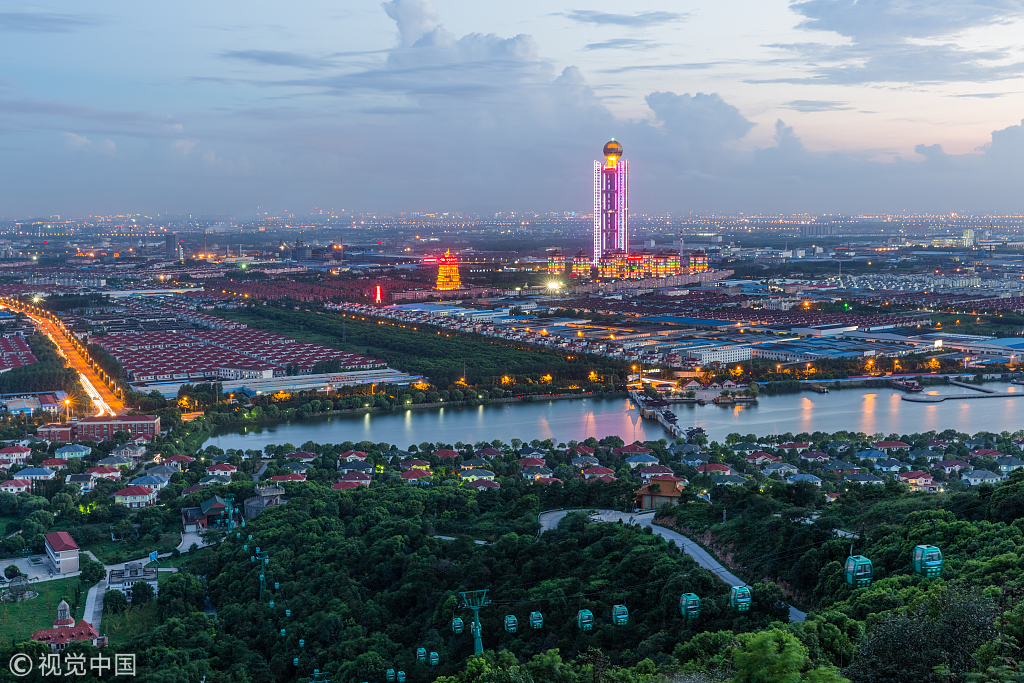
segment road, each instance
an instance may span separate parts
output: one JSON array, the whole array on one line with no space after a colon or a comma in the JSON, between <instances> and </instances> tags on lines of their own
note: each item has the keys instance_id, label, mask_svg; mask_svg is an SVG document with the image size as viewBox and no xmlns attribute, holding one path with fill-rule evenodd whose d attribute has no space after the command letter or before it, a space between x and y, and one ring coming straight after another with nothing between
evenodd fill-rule
<instances>
[{"instance_id":1,"label":"road","mask_svg":"<svg viewBox=\"0 0 1024 683\"><path fill-rule=\"evenodd\" d=\"M60 354L67 360L70 367L79 372L82 386L97 409L97 415L115 415L125 411L124 402L117 398L83 356L71 342L60 327L45 317L25 307L13 305L5 301L1 305L23 313L33 321L38 327L56 346Z\"/></svg>"},{"instance_id":2,"label":"road","mask_svg":"<svg viewBox=\"0 0 1024 683\"><path fill-rule=\"evenodd\" d=\"M745 582L727 570L716 558L690 539L679 533L651 523L656 512L636 513L626 513L607 510L596 510L592 518L595 521L613 522L620 521L645 527L650 526L655 534L662 536L667 540L673 540L685 553L689 555L703 568L709 570L731 586L746 586ZM538 519L543 531L554 529L562 518L571 511L559 511L542 512ZM790 622L800 622L805 620L807 614L790 605Z\"/></svg>"}]
</instances>

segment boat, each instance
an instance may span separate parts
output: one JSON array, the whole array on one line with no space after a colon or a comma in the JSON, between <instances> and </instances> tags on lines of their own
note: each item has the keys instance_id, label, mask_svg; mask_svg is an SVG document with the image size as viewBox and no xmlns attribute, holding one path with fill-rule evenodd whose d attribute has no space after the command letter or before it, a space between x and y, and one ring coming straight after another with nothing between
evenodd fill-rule
<instances>
[{"instance_id":1,"label":"boat","mask_svg":"<svg viewBox=\"0 0 1024 683\"><path fill-rule=\"evenodd\" d=\"M812 384L809 388L814 391L820 394L828 394L830 389L820 384Z\"/></svg>"},{"instance_id":2,"label":"boat","mask_svg":"<svg viewBox=\"0 0 1024 683\"><path fill-rule=\"evenodd\" d=\"M1024 378L1016 378L1011 380L1011 384L1018 385L1024 385Z\"/></svg>"},{"instance_id":3,"label":"boat","mask_svg":"<svg viewBox=\"0 0 1024 683\"><path fill-rule=\"evenodd\" d=\"M919 392L923 390L923 387L914 380L892 380L889 385L893 388L909 392Z\"/></svg>"}]
</instances>

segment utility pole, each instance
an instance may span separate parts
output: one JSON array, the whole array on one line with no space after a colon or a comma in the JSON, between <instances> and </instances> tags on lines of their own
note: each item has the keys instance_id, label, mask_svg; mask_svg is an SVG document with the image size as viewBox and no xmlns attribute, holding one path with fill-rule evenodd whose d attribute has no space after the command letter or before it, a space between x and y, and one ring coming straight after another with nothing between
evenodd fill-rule
<instances>
[{"instance_id":1,"label":"utility pole","mask_svg":"<svg viewBox=\"0 0 1024 683\"><path fill-rule=\"evenodd\" d=\"M469 609L473 611L473 620L471 626L471 630L474 640L474 654L480 654L483 652L481 628L481 624L479 618L479 610L487 606L492 602L486 598L488 589L459 592L462 602L462 607Z\"/></svg>"}]
</instances>

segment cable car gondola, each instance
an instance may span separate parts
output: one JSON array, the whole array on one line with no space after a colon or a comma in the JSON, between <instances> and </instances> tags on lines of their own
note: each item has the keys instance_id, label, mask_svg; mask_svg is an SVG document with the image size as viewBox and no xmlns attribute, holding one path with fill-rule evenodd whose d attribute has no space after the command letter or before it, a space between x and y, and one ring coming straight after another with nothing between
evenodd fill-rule
<instances>
[{"instance_id":1,"label":"cable car gondola","mask_svg":"<svg viewBox=\"0 0 1024 683\"><path fill-rule=\"evenodd\" d=\"M613 623L617 626L624 626L628 625L629 617L628 610L625 605L614 605L612 609L612 617Z\"/></svg>"},{"instance_id":2,"label":"cable car gondola","mask_svg":"<svg viewBox=\"0 0 1024 683\"><path fill-rule=\"evenodd\" d=\"M406 675L404 671L398 671L397 674L397 683L405 683L406 677Z\"/></svg>"},{"instance_id":3,"label":"cable car gondola","mask_svg":"<svg viewBox=\"0 0 1024 683\"><path fill-rule=\"evenodd\" d=\"M421 663L426 661L427 653L425 648L417 648L416 655L417 662L421 662Z\"/></svg>"},{"instance_id":4,"label":"cable car gondola","mask_svg":"<svg viewBox=\"0 0 1024 683\"><path fill-rule=\"evenodd\" d=\"M430 666L434 666L438 665L439 661L439 656L437 652L429 652L429 662Z\"/></svg>"},{"instance_id":5,"label":"cable car gondola","mask_svg":"<svg viewBox=\"0 0 1024 683\"><path fill-rule=\"evenodd\" d=\"M539 629L543 627L543 618L542 613L538 611L535 611L530 613L530 623L531 627L535 630Z\"/></svg>"},{"instance_id":6,"label":"cable car gondola","mask_svg":"<svg viewBox=\"0 0 1024 683\"><path fill-rule=\"evenodd\" d=\"M700 615L701 607L701 602L699 597L693 593L685 593L680 596L679 606L681 615L689 619L696 618Z\"/></svg>"},{"instance_id":7,"label":"cable car gondola","mask_svg":"<svg viewBox=\"0 0 1024 683\"><path fill-rule=\"evenodd\" d=\"M517 632L518 628L518 622L517 618L513 615L506 615L504 619L504 627L507 633L513 634Z\"/></svg>"},{"instance_id":8,"label":"cable car gondola","mask_svg":"<svg viewBox=\"0 0 1024 683\"><path fill-rule=\"evenodd\" d=\"M870 586L873 575L873 566L870 559L860 555L848 556L845 567L845 578L847 583L857 588L866 587Z\"/></svg>"},{"instance_id":9,"label":"cable car gondola","mask_svg":"<svg viewBox=\"0 0 1024 683\"><path fill-rule=\"evenodd\" d=\"M732 586L730 593L730 606L735 611L749 611L751 604L751 593L749 588L745 586Z\"/></svg>"},{"instance_id":10,"label":"cable car gondola","mask_svg":"<svg viewBox=\"0 0 1024 683\"><path fill-rule=\"evenodd\" d=\"M393 683L396 679L396 674L394 669L386 669L386 679L389 683Z\"/></svg>"},{"instance_id":11,"label":"cable car gondola","mask_svg":"<svg viewBox=\"0 0 1024 683\"><path fill-rule=\"evenodd\" d=\"M452 619L451 626L452 630L454 634L459 634L463 633L464 627L464 621L460 618L456 617Z\"/></svg>"},{"instance_id":12,"label":"cable car gondola","mask_svg":"<svg viewBox=\"0 0 1024 683\"><path fill-rule=\"evenodd\" d=\"M936 577L941 575L943 564L943 557L941 551L938 547L931 545L917 545L913 552L913 562L914 572L923 576L930 577Z\"/></svg>"},{"instance_id":13,"label":"cable car gondola","mask_svg":"<svg viewBox=\"0 0 1024 683\"><path fill-rule=\"evenodd\" d=\"M594 623L593 613L590 610L584 609L578 611L577 618L577 626L583 631L588 631L592 630Z\"/></svg>"}]
</instances>

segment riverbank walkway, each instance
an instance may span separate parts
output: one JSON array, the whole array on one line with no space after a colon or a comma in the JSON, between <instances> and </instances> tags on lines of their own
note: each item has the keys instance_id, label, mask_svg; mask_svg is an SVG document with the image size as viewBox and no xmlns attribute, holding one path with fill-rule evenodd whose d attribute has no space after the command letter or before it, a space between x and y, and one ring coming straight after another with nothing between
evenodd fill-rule
<instances>
[{"instance_id":1,"label":"riverbank walkway","mask_svg":"<svg viewBox=\"0 0 1024 683\"><path fill-rule=\"evenodd\" d=\"M713 556L692 540L673 530L653 524L655 511L640 513L627 513L608 510L595 510L591 520L605 522L615 522L619 521L644 527L651 527L654 533L674 542L701 567L715 574L730 586L748 586L744 581L730 572ZM560 520L571 512L579 512L579 510L556 510L541 513L538 518L542 532L556 528ZM790 622L803 622L806 618L806 613L790 605Z\"/></svg>"},{"instance_id":2,"label":"riverbank walkway","mask_svg":"<svg viewBox=\"0 0 1024 683\"><path fill-rule=\"evenodd\" d=\"M956 381L949 379L947 384L979 392L971 394L933 395L916 395L912 394L901 396L902 400L911 402L928 403L937 403L949 400L959 400L991 398L1019 397L1024 396L1024 391L1020 392L1002 392L972 384Z\"/></svg>"}]
</instances>

